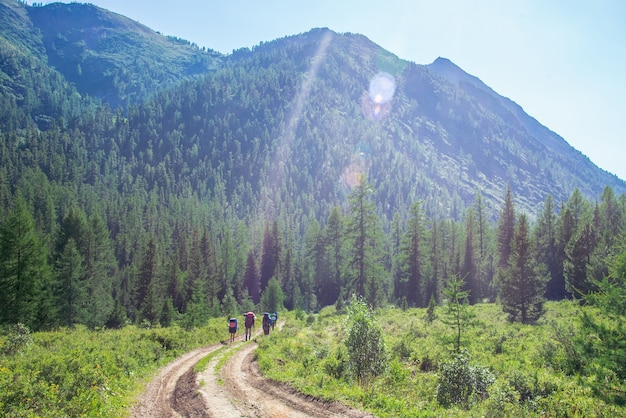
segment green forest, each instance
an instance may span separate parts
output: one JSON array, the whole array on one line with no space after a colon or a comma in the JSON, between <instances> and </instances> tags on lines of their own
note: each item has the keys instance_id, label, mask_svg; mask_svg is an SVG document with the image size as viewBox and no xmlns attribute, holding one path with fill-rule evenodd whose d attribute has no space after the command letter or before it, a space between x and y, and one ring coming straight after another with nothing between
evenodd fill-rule
<instances>
[{"instance_id":1,"label":"green forest","mask_svg":"<svg viewBox=\"0 0 626 418\"><path fill-rule=\"evenodd\" d=\"M123 73L124 61L105 71L61 26L20 32L49 8L17 5L2 0L0 50L0 324L5 336L60 330L163 329L190 332L216 319L259 308L314 313L329 307L341 312L355 295L373 309L442 307L451 301L450 290L463 306L495 304L510 323L534 325L544 317L548 300L596 306L611 319L610 326L590 317L586 325L606 346L589 343L618 382L623 382L623 362L608 359L611 352L623 360L623 300L626 205L625 182L608 175L561 141L539 136L548 130L533 121L532 125L475 85L457 86L424 67L402 61L357 35L340 35L321 29L234 52L226 58L173 38L158 48L184 48L185 68L165 67L158 49L135 63L138 73ZM383 70L397 81L393 102L370 110L366 90L373 73ZM90 72L106 74L107 92L98 92L92 79L80 78ZM51 58L54 49L57 60L81 52L81 70ZM4 337L4 352L14 356L11 337ZM175 80L164 80L166 73L178 74ZM320 46L332 39L322 56Z\"/></svg>"}]
</instances>

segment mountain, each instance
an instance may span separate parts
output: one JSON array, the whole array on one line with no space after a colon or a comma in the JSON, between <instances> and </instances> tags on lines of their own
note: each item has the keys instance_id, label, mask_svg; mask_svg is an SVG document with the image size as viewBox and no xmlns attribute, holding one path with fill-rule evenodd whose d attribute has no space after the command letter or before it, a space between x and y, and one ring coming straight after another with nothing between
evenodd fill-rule
<instances>
[{"instance_id":1,"label":"mountain","mask_svg":"<svg viewBox=\"0 0 626 418\"><path fill-rule=\"evenodd\" d=\"M215 70L221 63L221 53L201 49L185 40L173 37L166 37L130 19L89 4L72 3L68 4L54 3L41 7L23 6L11 0L2 0L0 7L1 35L9 41L28 50L35 56L43 59L58 71L83 94L100 98L114 107L142 101L161 89L179 81Z\"/></svg>"},{"instance_id":2,"label":"mountain","mask_svg":"<svg viewBox=\"0 0 626 418\"><path fill-rule=\"evenodd\" d=\"M355 179L365 174L376 190L377 209L389 220L395 212L405 213L411 203L420 199L429 216L460 219L479 191L495 218L509 184L521 209L535 216L548 195L564 202L576 187L587 197L595 200L607 184L619 194L626 192L625 182L602 170L553 132L523 112L520 107L443 57L426 66L402 60L360 35L336 33L326 28L262 43L251 50L244 48L226 56L199 48L183 40L164 36L127 18L92 5L56 3L41 7L26 6L9 0L0 0L1 37L3 58L1 87L14 98L12 107L36 120L41 130L79 118L84 109L95 109L93 99L109 104L111 109L122 106L133 141L98 138L97 143L114 143L126 161L143 164L132 169L135 174L163 166L172 191L192 187L194 193L213 197L222 183L228 197L242 205L253 205L240 214L261 210L267 214L288 209L323 220L332 206L343 203ZM41 94L37 86L51 83L57 86ZM107 164L103 159L95 170L102 173ZM51 81L17 82L44 77ZM93 154L99 147L87 144Z\"/></svg>"}]
</instances>

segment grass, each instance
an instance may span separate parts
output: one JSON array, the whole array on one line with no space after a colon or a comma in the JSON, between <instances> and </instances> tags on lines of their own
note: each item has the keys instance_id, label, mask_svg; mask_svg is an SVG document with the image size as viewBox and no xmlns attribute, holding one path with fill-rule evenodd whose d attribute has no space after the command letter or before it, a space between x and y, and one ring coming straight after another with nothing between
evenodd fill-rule
<instances>
[{"instance_id":1,"label":"grass","mask_svg":"<svg viewBox=\"0 0 626 418\"><path fill-rule=\"evenodd\" d=\"M32 343L15 354L0 356L0 416L20 417L24 416L58 417L72 416L113 417L123 416L135 397L159 368L179 356L197 347L217 342L224 337L223 318L210 321L207 326L188 331L178 327L145 329L129 326L119 330L101 330L93 331L80 327L49 332L39 332L32 334ZM0 346L6 341L7 337L0 337Z\"/></svg>"},{"instance_id":2,"label":"grass","mask_svg":"<svg viewBox=\"0 0 626 418\"><path fill-rule=\"evenodd\" d=\"M384 330L389 359L387 371L364 388L351 380L347 370L348 353L343 343L346 316L336 313L332 307L324 309L318 314L300 321L290 314L282 332L262 341L257 354L259 364L266 376L278 381L287 382L304 393L328 400L338 400L371 412L381 417L454 416L626 416L626 408L607 402L594 393L593 375L585 375L577 362L585 362L576 344L580 308L569 301L548 303L546 314L534 325L510 323L496 304L482 304L469 307L462 332L461 346L469 351L472 365L488 368L496 378L489 390L489 398L476 400L466 407L443 408L437 402L438 366L453 357L454 329L445 323L445 308L436 308L437 319L430 323L426 320L426 309L387 309L376 311L377 320Z\"/></svg>"}]
</instances>

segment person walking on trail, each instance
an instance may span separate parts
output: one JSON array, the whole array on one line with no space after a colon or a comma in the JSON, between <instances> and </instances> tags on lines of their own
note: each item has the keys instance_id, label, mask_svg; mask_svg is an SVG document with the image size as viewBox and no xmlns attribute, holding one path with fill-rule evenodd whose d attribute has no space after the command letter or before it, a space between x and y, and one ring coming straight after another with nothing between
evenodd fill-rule
<instances>
[{"instance_id":1,"label":"person walking on trail","mask_svg":"<svg viewBox=\"0 0 626 418\"><path fill-rule=\"evenodd\" d=\"M277 312L272 312L274 313L270 314L271 327L272 331L274 330L278 317L278 316Z\"/></svg>"},{"instance_id":2,"label":"person walking on trail","mask_svg":"<svg viewBox=\"0 0 626 418\"><path fill-rule=\"evenodd\" d=\"M263 330L265 335L269 335L270 330L271 322L270 314L267 312L265 312L263 317L262 324Z\"/></svg>"},{"instance_id":3,"label":"person walking on trail","mask_svg":"<svg viewBox=\"0 0 626 418\"><path fill-rule=\"evenodd\" d=\"M237 318L233 318L235 317L229 319L229 324L230 340L231 344L235 340L238 329L238 322Z\"/></svg>"},{"instance_id":4,"label":"person walking on trail","mask_svg":"<svg viewBox=\"0 0 626 418\"><path fill-rule=\"evenodd\" d=\"M255 319L255 315L253 312L249 312L245 314L245 341L247 341L251 339L252 333L252 328L254 327Z\"/></svg>"}]
</instances>

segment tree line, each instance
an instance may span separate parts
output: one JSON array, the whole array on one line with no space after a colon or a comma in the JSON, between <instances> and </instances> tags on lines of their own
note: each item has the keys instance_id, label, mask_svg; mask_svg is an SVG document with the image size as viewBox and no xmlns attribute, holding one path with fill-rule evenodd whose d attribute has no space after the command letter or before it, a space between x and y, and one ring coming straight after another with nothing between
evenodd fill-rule
<instances>
[{"instance_id":1,"label":"tree line","mask_svg":"<svg viewBox=\"0 0 626 418\"><path fill-rule=\"evenodd\" d=\"M36 221L46 202L39 202L35 196L17 196L3 215L0 230L0 324L24 323L35 330L81 324L93 327L120 327L127 323L168 326L177 321L187 326L201 325L211 316L230 315L260 306L312 311L333 304L341 307L351 295L361 296L372 306L426 307L430 302L441 303L447 283L461 279L468 304L498 301L511 320L529 323L542 316L544 300L579 299L596 290L596 282L608 274L608 262L618 251L625 213L625 196L617 197L608 186L595 204L584 199L577 189L558 207L549 195L538 218L532 222L526 214L517 212L509 188L496 223L489 222L480 193L461 221L427 219L418 201L412 205L406 221L395 215L389 231L384 231L372 197L374 188L364 181L350 193L347 211L335 206L324 223L312 219L300 237L297 229L284 219L266 220L261 227L240 221L230 225L198 214L194 223L191 208L179 208L182 217L169 226L158 220L160 208L156 202L133 214L139 217L133 232L128 224L118 224L107 209L88 214L79 206L70 206L58 224L46 227Z\"/></svg>"}]
</instances>

